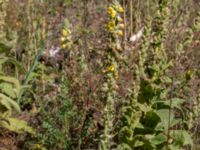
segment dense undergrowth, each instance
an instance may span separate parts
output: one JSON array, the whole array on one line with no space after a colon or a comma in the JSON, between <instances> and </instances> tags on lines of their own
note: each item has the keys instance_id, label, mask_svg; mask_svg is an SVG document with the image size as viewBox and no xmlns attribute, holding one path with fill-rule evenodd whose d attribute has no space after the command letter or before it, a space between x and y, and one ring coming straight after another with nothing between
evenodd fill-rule
<instances>
[{"instance_id":1,"label":"dense undergrowth","mask_svg":"<svg viewBox=\"0 0 200 150\"><path fill-rule=\"evenodd\" d=\"M122 150L198 150L200 143L199 131L200 103L200 72L199 68L200 28L200 2L196 0L113 0L109 1L104 0L0 0L0 150L109 150L113 149Z\"/></svg>"}]
</instances>

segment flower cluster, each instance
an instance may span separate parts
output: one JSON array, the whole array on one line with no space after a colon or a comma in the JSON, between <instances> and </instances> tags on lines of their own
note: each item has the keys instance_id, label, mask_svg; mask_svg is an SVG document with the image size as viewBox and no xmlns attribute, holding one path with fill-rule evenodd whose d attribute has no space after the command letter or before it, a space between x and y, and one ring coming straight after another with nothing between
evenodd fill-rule
<instances>
[{"instance_id":1,"label":"flower cluster","mask_svg":"<svg viewBox=\"0 0 200 150\"><path fill-rule=\"evenodd\" d=\"M72 43L71 42L71 30L68 28L64 27L62 30L61 35L61 47L62 49L69 48L70 48Z\"/></svg>"},{"instance_id":2,"label":"flower cluster","mask_svg":"<svg viewBox=\"0 0 200 150\"><path fill-rule=\"evenodd\" d=\"M122 19L120 15L124 12L124 10L120 4L116 2L114 3L109 7L108 7L107 11L109 18L109 20L107 24L107 30L108 30L110 34L111 32L113 36L123 36L123 32L122 29L124 29L123 19Z\"/></svg>"}]
</instances>

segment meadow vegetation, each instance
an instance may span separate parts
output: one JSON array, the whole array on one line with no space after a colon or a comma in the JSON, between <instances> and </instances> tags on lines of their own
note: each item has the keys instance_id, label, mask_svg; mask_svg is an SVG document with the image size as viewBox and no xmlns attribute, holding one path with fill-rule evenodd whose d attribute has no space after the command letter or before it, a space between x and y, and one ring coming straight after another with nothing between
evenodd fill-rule
<instances>
[{"instance_id":1,"label":"meadow vegetation","mask_svg":"<svg viewBox=\"0 0 200 150\"><path fill-rule=\"evenodd\" d=\"M62 0L0 0L0 150L198 150L200 146L200 52L200 0Z\"/></svg>"}]
</instances>

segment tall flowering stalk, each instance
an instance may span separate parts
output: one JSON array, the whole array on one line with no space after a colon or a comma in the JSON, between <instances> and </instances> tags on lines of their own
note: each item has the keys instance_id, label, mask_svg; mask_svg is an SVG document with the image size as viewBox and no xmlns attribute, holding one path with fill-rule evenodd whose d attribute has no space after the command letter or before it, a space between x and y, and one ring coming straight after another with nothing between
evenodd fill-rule
<instances>
[{"instance_id":1,"label":"tall flowering stalk","mask_svg":"<svg viewBox=\"0 0 200 150\"><path fill-rule=\"evenodd\" d=\"M71 35L71 31L69 25L69 23L65 24L67 23L65 23L61 32L61 39L60 37L61 43L61 49L70 49L72 45Z\"/></svg>"},{"instance_id":2,"label":"tall flowering stalk","mask_svg":"<svg viewBox=\"0 0 200 150\"><path fill-rule=\"evenodd\" d=\"M0 11L0 38L1 38L6 35L3 34L5 34L3 30L4 30L5 23L6 11L5 10L7 6L7 1L5 0L0 0L2 7L1 5L2 9Z\"/></svg>"},{"instance_id":3,"label":"tall flowering stalk","mask_svg":"<svg viewBox=\"0 0 200 150\"><path fill-rule=\"evenodd\" d=\"M105 65L105 69L103 71L106 80L104 84L104 90L106 97L106 102L104 110L104 130L100 144L100 149L105 150L111 149L111 147L113 144L113 130L115 115L115 110L116 90L117 85L116 83L116 79L118 79L118 65L117 58L119 55L119 51L121 51L121 46L120 39L123 35L123 31L122 31L124 27L123 20L121 17L121 12L122 14L124 10L122 6L116 1L114 2L113 2L111 6L109 6L107 11L109 19L108 17L107 29L109 36L109 48L107 52L107 60Z\"/></svg>"}]
</instances>

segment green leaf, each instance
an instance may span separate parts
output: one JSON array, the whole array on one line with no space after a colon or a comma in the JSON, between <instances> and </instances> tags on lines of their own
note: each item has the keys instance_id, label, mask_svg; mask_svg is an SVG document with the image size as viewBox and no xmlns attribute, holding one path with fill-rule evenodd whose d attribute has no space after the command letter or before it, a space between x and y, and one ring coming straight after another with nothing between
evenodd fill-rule
<instances>
[{"instance_id":1,"label":"green leaf","mask_svg":"<svg viewBox=\"0 0 200 150\"><path fill-rule=\"evenodd\" d=\"M119 138L123 139L121 140L131 138L133 135L133 131L126 126L124 126L121 130L120 129Z\"/></svg>"},{"instance_id":2,"label":"green leaf","mask_svg":"<svg viewBox=\"0 0 200 150\"><path fill-rule=\"evenodd\" d=\"M132 150L132 149L128 144L124 143L122 144L120 144L117 148L117 150Z\"/></svg>"},{"instance_id":3,"label":"green leaf","mask_svg":"<svg viewBox=\"0 0 200 150\"><path fill-rule=\"evenodd\" d=\"M9 52L11 49L11 47L9 47L3 43L0 43L0 53Z\"/></svg>"},{"instance_id":4,"label":"green leaf","mask_svg":"<svg viewBox=\"0 0 200 150\"><path fill-rule=\"evenodd\" d=\"M150 139L150 141L153 145L157 145L165 143L167 140L167 139L166 135L162 134L157 134L159 135L154 135L153 138Z\"/></svg>"},{"instance_id":5,"label":"green leaf","mask_svg":"<svg viewBox=\"0 0 200 150\"><path fill-rule=\"evenodd\" d=\"M165 100L161 101L162 100L156 101L156 99L153 103L154 107L155 105L157 109L162 108L170 108L171 105L171 108L176 108L180 110L182 109L181 106L185 101L184 99L176 98L172 98L171 100L167 100L163 101ZM158 107L159 106L161 107Z\"/></svg>"},{"instance_id":6,"label":"green leaf","mask_svg":"<svg viewBox=\"0 0 200 150\"><path fill-rule=\"evenodd\" d=\"M0 65L4 64L8 59L7 57L2 57L1 55L0 60Z\"/></svg>"},{"instance_id":7,"label":"green leaf","mask_svg":"<svg viewBox=\"0 0 200 150\"><path fill-rule=\"evenodd\" d=\"M12 77L0 76L0 80L3 80L5 82L12 83L13 85L13 90L16 94L16 97L18 97L20 92L21 88L19 81L15 78Z\"/></svg>"},{"instance_id":8,"label":"green leaf","mask_svg":"<svg viewBox=\"0 0 200 150\"><path fill-rule=\"evenodd\" d=\"M12 84L11 84L4 82L2 83L0 83L0 88L1 92L12 98L17 98L17 96L13 89L13 88Z\"/></svg>"},{"instance_id":9,"label":"green leaf","mask_svg":"<svg viewBox=\"0 0 200 150\"><path fill-rule=\"evenodd\" d=\"M168 145L169 150L180 150L180 147L176 145L170 144L172 145Z\"/></svg>"},{"instance_id":10,"label":"green leaf","mask_svg":"<svg viewBox=\"0 0 200 150\"><path fill-rule=\"evenodd\" d=\"M12 108L16 110L18 112L20 112L20 108L18 104L16 103L18 102L16 102L7 96L3 95L5 94L0 93L0 105L1 105L5 106L8 110L12 111Z\"/></svg>"},{"instance_id":11,"label":"green leaf","mask_svg":"<svg viewBox=\"0 0 200 150\"><path fill-rule=\"evenodd\" d=\"M162 76L161 78L162 82L169 84L172 83L172 79L170 77L166 76Z\"/></svg>"},{"instance_id":12,"label":"green leaf","mask_svg":"<svg viewBox=\"0 0 200 150\"><path fill-rule=\"evenodd\" d=\"M8 118L7 120L8 122L1 123L1 126L9 130L17 133L21 133L26 132L34 134L36 132L29 126L28 125L26 121L25 121L14 118Z\"/></svg>"},{"instance_id":13,"label":"green leaf","mask_svg":"<svg viewBox=\"0 0 200 150\"><path fill-rule=\"evenodd\" d=\"M7 61L5 61L14 65L18 68L19 71L21 71L21 73L25 73L26 72L24 67L23 66L20 62L13 58L7 57Z\"/></svg>"},{"instance_id":14,"label":"green leaf","mask_svg":"<svg viewBox=\"0 0 200 150\"><path fill-rule=\"evenodd\" d=\"M21 71L23 73L25 73L25 70L21 63L15 59L10 57L0 56L0 68L2 64L3 65L5 63L10 63L16 66L20 72Z\"/></svg>"},{"instance_id":15,"label":"green leaf","mask_svg":"<svg viewBox=\"0 0 200 150\"><path fill-rule=\"evenodd\" d=\"M184 99L176 98L172 98L172 99L165 102L165 104L170 105L170 100L171 102L171 108L176 108L180 110L181 110L181 105L186 101Z\"/></svg>"},{"instance_id":16,"label":"green leaf","mask_svg":"<svg viewBox=\"0 0 200 150\"><path fill-rule=\"evenodd\" d=\"M193 145L193 141L190 134L186 131L184 130L174 130L173 132L172 130L170 136L173 138L175 145L183 146L187 145L191 145L192 146Z\"/></svg>"},{"instance_id":17,"label":"green leaf","mask_svg":"<svg viewBox=\"0 0 200 150\"><path fill-rule=\"evenodd\" d=\"M152 111L147 112L145 116L141 119L141 123L146 127L153 129L155 128L160 121L160 119L156 112L155 113L152 109Z\"/></svg>"},{"instance_id":18,"label":"green leaf","mask_svg":"<svg viewBox=\"0 0 200 150\"><path fill-rule=\"evenodd\" d=\"M174 117L173 113L171 111L170 119L169 121L169 109L159 109L161 110L157 110L156 112L158 116L159 116L161 121L159 125L163 126L166 131L168 130L168 125L170 120L170 124L171 126L171 123Z\"/></svg>"},{"instance_id":19,"label":"green leaf","mask_svg":"<svg viewBox=\"0 0 200 150\"><path fill-rule=\"evenodd\" d=\"M136 140L134 144L134 147L139 147L145 144L144 143L143 141Z\"/></svg>"}]
</instances>

